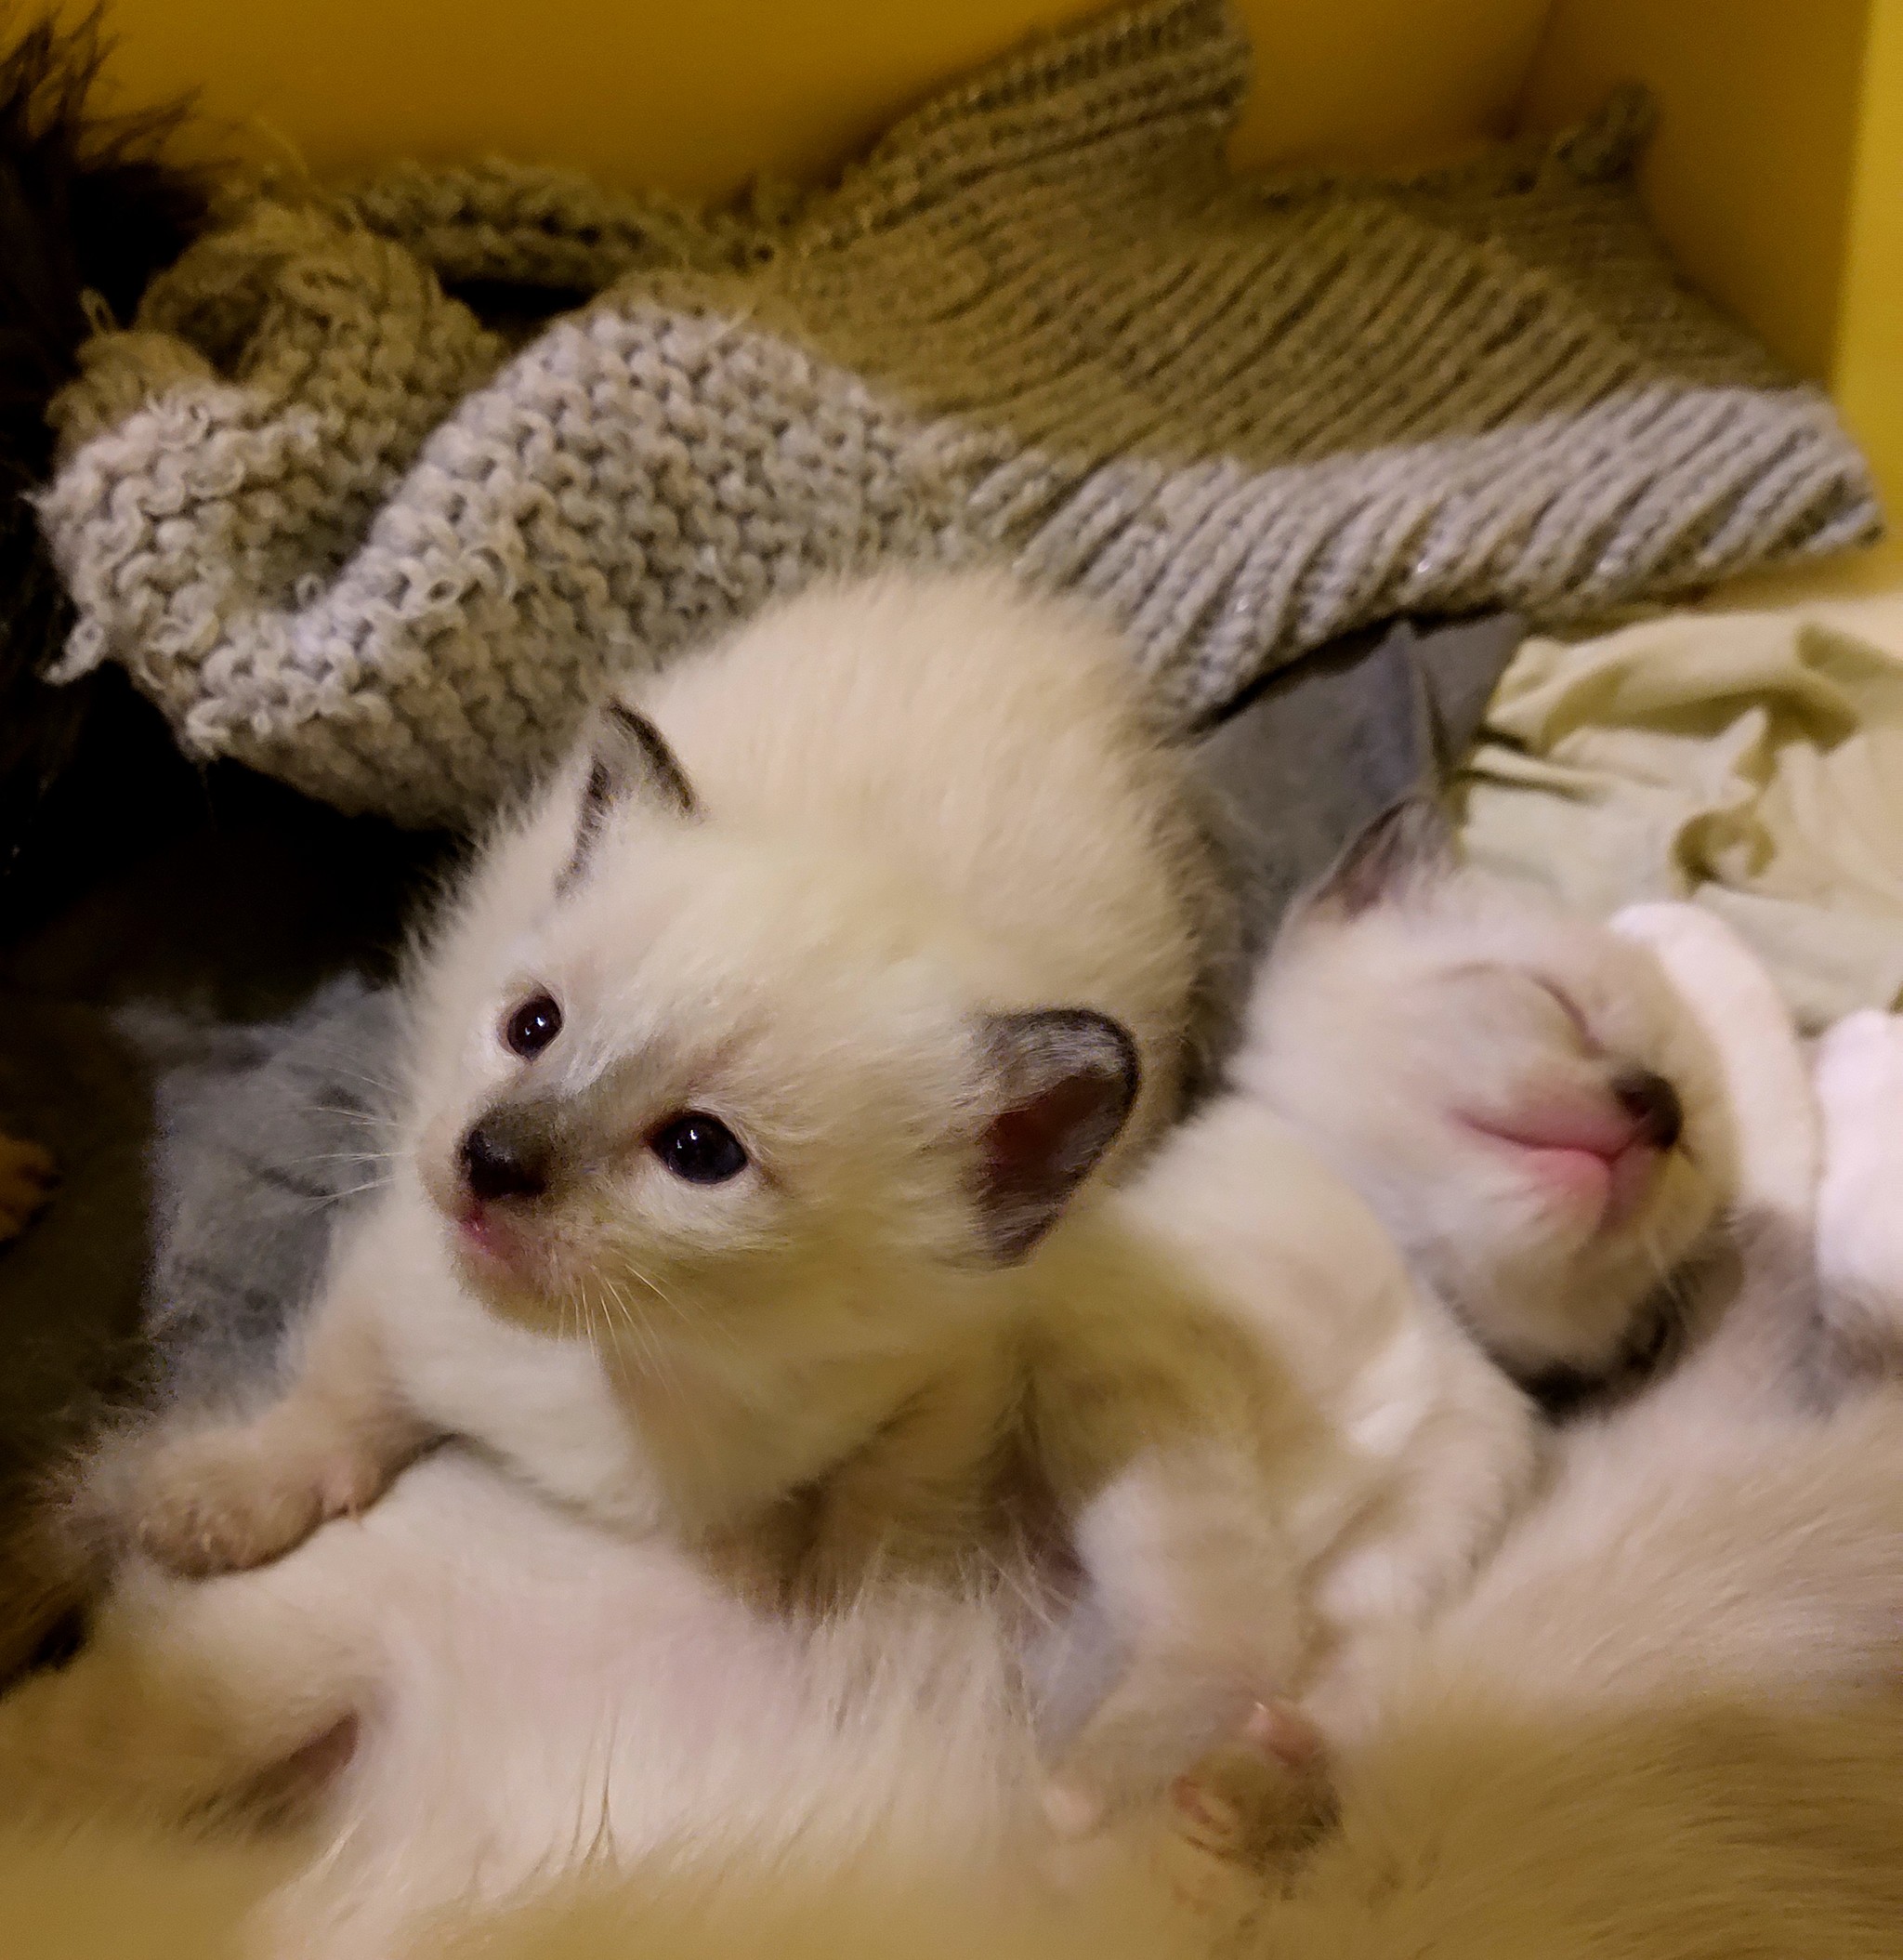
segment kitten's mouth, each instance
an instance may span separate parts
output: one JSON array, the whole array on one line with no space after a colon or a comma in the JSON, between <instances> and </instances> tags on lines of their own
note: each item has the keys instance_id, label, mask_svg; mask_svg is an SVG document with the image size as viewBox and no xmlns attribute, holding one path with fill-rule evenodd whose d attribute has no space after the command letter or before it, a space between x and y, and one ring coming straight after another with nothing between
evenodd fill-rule
<instances>
[{"instance_id":1,"label":"kitten's mouth","mask_svg":"<svg viewBox=\"0 0 1903 1960\"><path fill-rule=\"evenodd\" d=\"M470 1200L453 1216L457 1254L475 1278L525 1284L532 1281L544 1263L532 1237L496 1205Z\"/></svg>"},{"instance_id":2,"label":"kitten's mouth","mask_svg":"<svg viewBox=\"0 0 1903 1960\"><path fill-rule=\"evenodd\" d=\"M1505 1118L1463 1114L1458 1119L1470 1131L1516 1151L1542 1186L1592 1217L1595 1230L1614 1230L1634 1217L1644 1206L1665 1153L1619 1110L1582 1106L1534 1111Z\"/></svg>"}]
</instances>

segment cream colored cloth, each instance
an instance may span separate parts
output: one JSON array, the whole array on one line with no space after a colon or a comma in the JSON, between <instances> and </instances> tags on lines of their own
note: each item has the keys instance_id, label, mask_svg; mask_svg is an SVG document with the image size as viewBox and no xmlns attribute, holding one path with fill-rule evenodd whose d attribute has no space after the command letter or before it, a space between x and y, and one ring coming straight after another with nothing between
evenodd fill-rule
<instances>
[{"instance_id":1,"label":"cream colored cloth","mask_svg":"<svg viewBox=\"0 0 1903 1960\"><path fill-rule=\"evenodd\" d=\"M1903 993L1903 597L1772 611L1668 613L1589 640L1529 639L1499 685L1463 789L1466 846L1475 861L1537 880L1568 901L1600 914L1639 898L1694 897L1738 927L1772 968L1806 1027L1816 1028L1859 1006L1895 1006Z\"/></svg>"}]
</instances>

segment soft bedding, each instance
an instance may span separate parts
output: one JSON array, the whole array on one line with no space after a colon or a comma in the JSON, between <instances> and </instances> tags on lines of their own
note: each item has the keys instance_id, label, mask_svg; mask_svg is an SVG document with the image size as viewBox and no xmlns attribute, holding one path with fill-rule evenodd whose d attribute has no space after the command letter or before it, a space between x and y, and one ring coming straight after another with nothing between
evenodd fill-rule
<instances>
[{"instance_id":1,"label":"soft bedding","mask_svg":"<svg viewBox=\"0 0 1903 1960\"><path fill-rule=\"evenodd\" d=\"M1893 1007L1903 995L1903 599L1873 599L1726 610L1671 611L1586 639L1529 638L1502 679L1463 783L1465 843L1481 862L1536 880L1570 903L1602 914L1638 899L1691 897L1728 919L1770 967L1803 1022L1814 1031L1860 1006Z\"/></svg>"}]
</instances>

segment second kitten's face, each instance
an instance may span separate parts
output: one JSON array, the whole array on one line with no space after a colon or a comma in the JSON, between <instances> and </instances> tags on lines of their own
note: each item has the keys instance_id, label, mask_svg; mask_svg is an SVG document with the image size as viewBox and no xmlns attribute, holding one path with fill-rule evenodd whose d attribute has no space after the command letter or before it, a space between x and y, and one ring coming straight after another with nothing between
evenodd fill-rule
<instances>
[{"instance_id":1,"label":"second kitten's face","mask_svg":"<svg viewBox=\"0 0 1903 1960\"><path fill-rule=\"evenodd\" d=\"M1384 821L1344 862L1332 881L1292 917L1265 976L1238 1079L1269 1098L1362 1192L1419 1270L1504 1366L1527 1379L1561 1370L1601 1373L1652 1337L1662 1287L1717 1217L1733 1187L1733 1138L1715 1057L1647 951L1454 862L1431 813L1411 807Z\"/></svg>"}]
</instances>

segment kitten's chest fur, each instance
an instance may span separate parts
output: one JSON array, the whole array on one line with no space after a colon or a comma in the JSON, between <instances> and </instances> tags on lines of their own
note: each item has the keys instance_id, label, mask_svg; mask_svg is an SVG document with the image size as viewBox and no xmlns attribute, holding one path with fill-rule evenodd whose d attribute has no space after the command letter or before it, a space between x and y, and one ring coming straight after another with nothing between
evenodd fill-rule
<instances>
[{"instance_id":1,"label":"kitten's chest fur","mask_svg":"<svg viewBox=\"0 0 1903 1960\"><path fill-rule=\"evenodd\" d=\"M1026 1426L1021 1347L1001 1337L974 1349L922 1385L842 1458L738 1532L712 1541L712 1547L754 1595L803 1611L822 1612L846 1606L884 1585L943 1586L966 1596L1006 1588L1048 1603L1074 1588L1075 1572L1061 1510Z\"/></svg>"}]
</instances>

